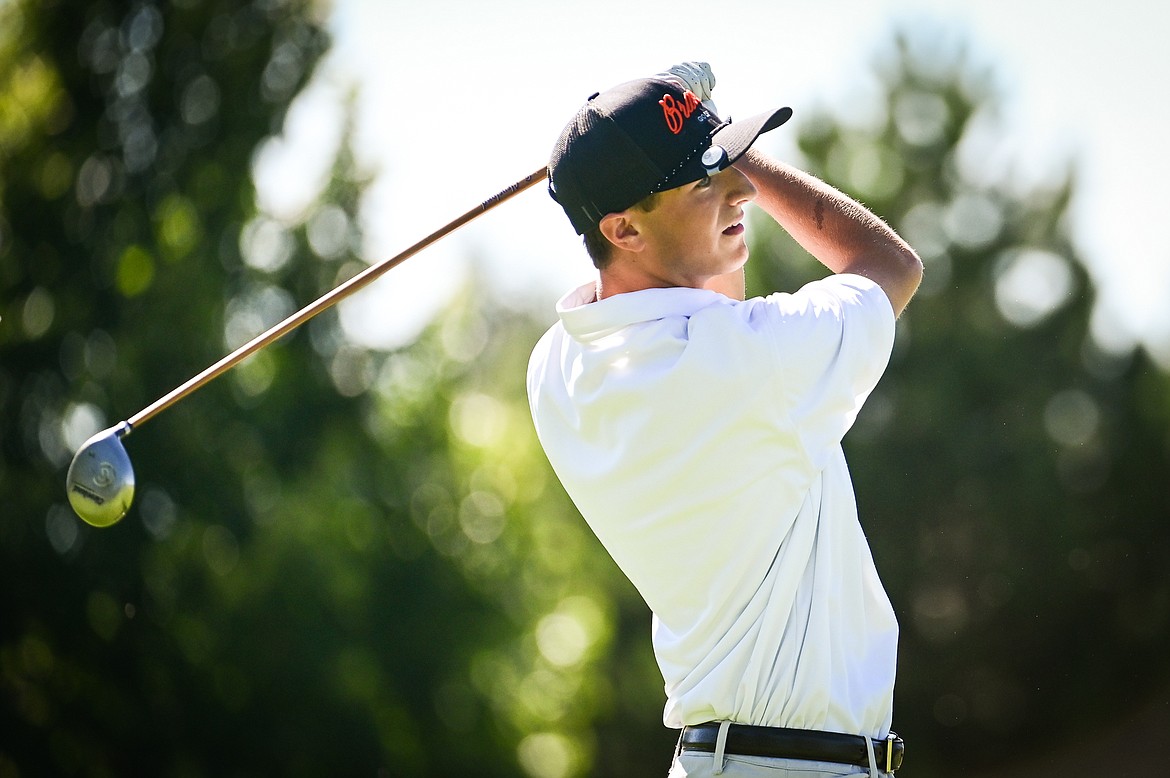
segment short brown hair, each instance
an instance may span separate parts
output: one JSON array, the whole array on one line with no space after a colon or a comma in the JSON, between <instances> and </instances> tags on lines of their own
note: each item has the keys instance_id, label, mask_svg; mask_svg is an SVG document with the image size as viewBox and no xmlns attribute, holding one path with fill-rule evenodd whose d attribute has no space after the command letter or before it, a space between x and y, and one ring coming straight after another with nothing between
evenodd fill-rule
<instances>
[{"instance_id":1,"label":"short brown hair","mask_svg":"<svg viewBox=\"0 0 1170 778\"><path fill-rule=\"evenodd\" d=\"M592 260L595 267L600 270L606 268L613 256L613 245L597 226L583 233L583 241L586 251ZM656 192L649 195L631 207L644 212L650 212L657 206L660 193Z\"/></svg>"}]
</instances>

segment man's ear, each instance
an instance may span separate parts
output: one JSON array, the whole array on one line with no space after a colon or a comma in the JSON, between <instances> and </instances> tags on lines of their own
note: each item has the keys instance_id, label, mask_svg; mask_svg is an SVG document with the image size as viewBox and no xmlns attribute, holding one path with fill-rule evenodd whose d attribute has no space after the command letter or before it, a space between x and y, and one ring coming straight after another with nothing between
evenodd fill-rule
<instances>
[{"instance_id":1,"label":"man's ear","mask_svg":"<svg viewBox=\"0 0 1170 778\"><path fill-rule=\"evenodd\" d=\"M640 234L628 211L606 214L599 223L599 228L605 238L618 248L628 251L641 251L645 244L642 234Z\"/></svg>"}]
</instances>

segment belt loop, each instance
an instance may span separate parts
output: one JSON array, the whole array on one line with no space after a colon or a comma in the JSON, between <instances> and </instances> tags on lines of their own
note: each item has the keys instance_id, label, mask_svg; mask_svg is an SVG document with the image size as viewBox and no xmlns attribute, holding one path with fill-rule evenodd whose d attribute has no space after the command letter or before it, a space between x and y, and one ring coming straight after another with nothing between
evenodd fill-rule
<instances>
[{"instance_id":1,"label":"belt loop","mask_svg":"<svg viewBox=\"0 0 1170 778\"><path fill-rule=\"evenodd\" d=\"M870 778L879 778L875 752L873 741L869 736L863 736L866 745L869 763Z\"/></svg>"},{"instance_id":2,"label":"belt loop","mask_svg":"<svg viewBox=\"0 0 1170 778\"><path fill-rule=\"evenodd\" d=\"M731 723L730 720L723 720L720 724L715 746L712 771L714 775L721 775L724 770L724 755L728 730Z\"/></svg>"}]
</instances>

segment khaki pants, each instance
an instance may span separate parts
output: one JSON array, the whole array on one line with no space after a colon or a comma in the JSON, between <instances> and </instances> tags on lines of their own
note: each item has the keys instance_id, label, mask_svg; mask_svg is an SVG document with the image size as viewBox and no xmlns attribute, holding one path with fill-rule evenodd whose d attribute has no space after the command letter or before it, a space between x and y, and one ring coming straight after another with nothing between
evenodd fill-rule
<instances>
[{"instance_id":1,"label":"khaki pants","mask_svg":"<svg viewBox=\"0 0 1170 778\"><path fill-rule=\"evenodd\" d=\"M713 753L686 752L675 756L668 778L710 778L716 776L723 778L837 778L847 776L870 777L870 769L852 765L788 759L730 755L724 755L722 772L717 772ZM878 771L875 775L884 778L893 774Z\"/></svg>"}]
</instances>

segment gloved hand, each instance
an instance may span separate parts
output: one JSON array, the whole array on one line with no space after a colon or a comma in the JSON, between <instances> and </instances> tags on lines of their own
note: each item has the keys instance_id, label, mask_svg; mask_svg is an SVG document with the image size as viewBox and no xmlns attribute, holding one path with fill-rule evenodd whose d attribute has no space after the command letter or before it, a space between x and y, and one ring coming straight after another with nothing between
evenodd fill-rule
<instances>
[{"instance_id":1,"label":"gloved hand","mask_svg":"<svg viewBox=\"0 0 1170 778\"><path fill-rule=\"evenodd\" d=\"M712 98L712 92L716 82L713 73L709 64L704 62L683 62L670 67L667 71L657 74L657 77L673 81L683 88L688 89L698 97L706 109L714 115L719 116Z\"/></svg>"}]
</instances>

